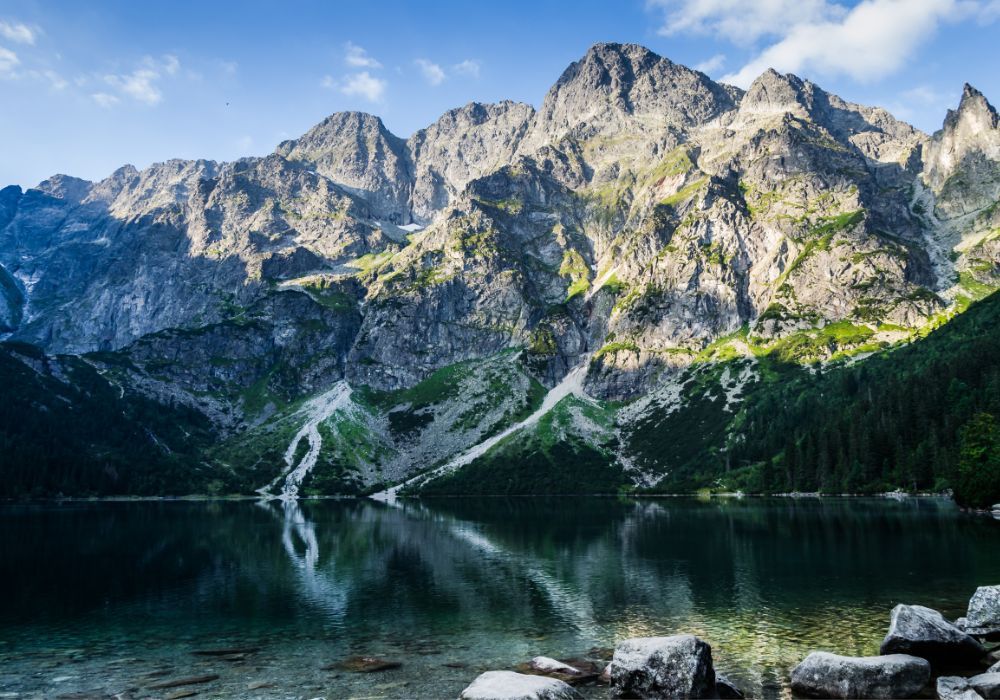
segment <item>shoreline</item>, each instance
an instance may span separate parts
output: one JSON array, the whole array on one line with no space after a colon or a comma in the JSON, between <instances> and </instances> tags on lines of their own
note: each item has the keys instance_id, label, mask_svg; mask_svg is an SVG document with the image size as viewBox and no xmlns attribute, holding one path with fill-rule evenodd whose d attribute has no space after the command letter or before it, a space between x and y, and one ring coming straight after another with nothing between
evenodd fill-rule
<instances>
[{"instance_id":1,"label":"shoreline","mask_svg":"<svg viewBox=\"0 0 1000 700\"><path fill-rule=\"evenodd\" d=\"M533 494L444 494L428 496L397 496L399 500L412 501L448 499L513 498L561 498L572 497L644 499L673 499L686 498L702 500L721 499L766 499L770 498L801 499L881 499L889 500L932 499L955 501L950 494L926 492L910 493L895 492L830 494L815 492L759 493L729 492L707 493L690 492L684 493L585 493L561 493ZM189 494L185 495L140 496L119 495L111 496L62 496L0 499L0 505L43 503L151 502L229 502L282 500L277 498L263 498L259 495L211 495ZM301 496L293 500L300 501L325 501L374 500L371 495L323 495ZM989 509L969 509L958 506L962 511L990 513Z\"/></svg>"}]
</instances>

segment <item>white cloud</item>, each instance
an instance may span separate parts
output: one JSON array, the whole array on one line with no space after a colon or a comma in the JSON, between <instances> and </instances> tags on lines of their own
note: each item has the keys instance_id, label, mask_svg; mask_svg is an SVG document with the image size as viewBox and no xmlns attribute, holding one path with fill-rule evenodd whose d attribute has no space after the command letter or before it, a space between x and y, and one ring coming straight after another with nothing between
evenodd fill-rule
<instances>
[{"instance_id":1,"label":"white cloud","mask_svg":"<svg viewBox=\"0 0 1000 700\"><path fill-rule=\"evenodd\" d=\"M0 21L0 35L10 41L30 45L34 45L38 32L38 30L21 23L16 22Z\"/></svg>"},{"instance_id":2,"label":"white cloud","mask_svg":"<svg viewBox=\"0 0 1000 700\"><path fill-rule=\"evenodd\" d=\"M981 23L985 24L1000 19L1000 0L989 0L978 8L977 16L977 20Z\"/></svg>"},{"instance_id":3,"label":"white cloud","mask_svg":"<svg viewBox=\"0 0 1000 700\"><path fill-rule=\"evenodd\" d=\"M347 76L340 82L334 80L329 76L325 77L322 82L325 87L335 88L347 96L357 96L362 97L371 102L381 102L387 85L385 80L372 76L367 70Z\"/></svg>"},{"instance_id":4,"label":"white cloud","mask_svg":"<svg viewBox=\"0 0 1000 700\"><path fill-rule=\"evenodd\" d=\"M14 68L21 63L16 53L6 48L0 47L0 78L9 78L14 77Z\"/></svg>"},{"instance_id":5,"label":"white cloud","mask_svg":"<svg viewBox=\"0 0 1000 700\"><path fill-rule=\"evenodd\" d=\"M105 82L114 87L122 93L140 102L150 105L155 105L162 101L162 93L156 84L160 77L156 71L146 68L142 68L125 75L105 75Z\"/></svg>"},{"instance_id":6,"label":"white cloud","mask_svg":"<svg viewBox=\"0 0 1000 700\"><path fill-rule=\"evenodd\" d=\"M60 91L66 88L70 83L58 73L50 69L42 70L28 70L25 74L28 78L47 81L52 89Z\"/></svg>"},{"instance_id":7,"label":"white cloud","mask_svg":"<svg viewBox=\"0 0 1000 700\"><path fill-rule=\"evenodd\" d=\"M169 75L175 75L178 71L180 67L180 61L175 55L167 54L163 56L163 70Z\"/></svg>"},{"instance_id":8,"label":"white cloud","mask_svg":"<svg viewBox=\"0 0 1000 700\"><path fill-rule=\"evenodd\" d=\"M346 64L353 67L378 69L376 68L381 68L381 63L369 55L365 49L348 41L345 47L345 55L344 59Z\"/></svg>"},{"instance_id":9,"label":"white cloud","mask_svg":"<svg viewBox=\"0 0 1000 700\"><path fill-rule=\"evenodd\" d=\"M701 62L694 65L694 69L707 74L712 74L724 67L726 60L726 56L723 54L717 54Z\"/></svg>"},{"instance_id":10,"label":"white cloud","mask_svg":"<svg viewBox=\"0 0 1000 700\"><path fill-rule=\"evenodd\" d=\"M91 98L102 108L110 108L120 101L118 97L112 94L103 92L100 92L91 94Z\"/></svg>"},{"instance_id":11,"label":"white cloud","mask_svg":"<svg viewBox=\"0 0 1000 700\"><path fill-rule=\"evenodd\" d=\"M951 96L926 85L919 85L902 93L901 97L908 102L914 102L926 105L934 105L947 103Z\"/></svg>"},{"instance_id":12,"label":"white cloud","mask_svg":"<svg viewBox=\"0 0 1000 700\"><path fill-rule=\"evenodd\" d=\"M430 85L435 86L440 85L444 80L446 76L442 68L437 64L425 59L416 59L415 63L419 68L424 78Z\"/></svg>"},{"instance_id":13,"label":"white cloud","mask_svg":"<svg viewBox=\"0 0 1000 700\"><path fill-rule=\"evenodd\" d=\"M166 54L159 61L150 56L143 57L136 69L129 73L121 74L111 74L103 76L103 82L116 90L119 97L126 97L141 103L152 106L159 104L163 99L163 94L160 83L164 75L173 77L179 73L181 66L179 59L175 55ZM105 108L115 103L102 98L100 102ZM198 78L197 74L189 75L192 79Z\"/></svg>"},{"instance_id":14,"label":"white cloud","mask_svg":"<svg viewBox=\"0 0 1000 700\"><path fill-rule=\"evenodd\" d=\"M664 11L664 23L659 30L660 35L669 36L685 32L713 34L738 44L750 44L764 36L780 35L800 24L831 20L843 15L845 11L844 6L824 0L757 0L750 2L743 0L648 0L648 6Z\"/></svg>"},{"instance_id":15,"label":"white cloud","mask_svg":"<svg viewBox=\"0 0 1000 700\"><path fill-rule=\"evenodd\" d=\"M922 43L932 36L940 23L958 18L964 14L964 6L957 0L863 0L840 19L802 22L790 28L780 40L766 48L738 71L723 77L723 81L746 87L769 67L784 72L829 75L845 75L865 83L882 78L900 69Z\"/></svg>"},{"instance_id":16,"label":"white cloud","mask_svg":"<svg viewBox=\"0 0 1000 700\"><path fill-rule=\"evenodd\" d=\"M480 62L476 60L466 59L452 66L452 71L457 75L467 76L478 79L480 75Z\"/></svg>"}]
</instances>

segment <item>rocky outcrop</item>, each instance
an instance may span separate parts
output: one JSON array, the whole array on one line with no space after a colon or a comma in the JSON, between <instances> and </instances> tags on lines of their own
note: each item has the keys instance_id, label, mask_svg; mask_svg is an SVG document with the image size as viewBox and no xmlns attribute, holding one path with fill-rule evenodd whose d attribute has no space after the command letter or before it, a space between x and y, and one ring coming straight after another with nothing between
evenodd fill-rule
<instances>
[{"instance_id":1,"label":"rocky outcrop","mask_svg":"<svg viewBox=\"0 0 1000 700\"><path fill-rule=\"evenodd\" d=\"M692 635L678 635L667 637L631 638L618 643L610 666L611 690L615 697L666 698L709 698L715 694L715 676L710 645Z\"/></svg>"},{"instance_id":2,"label":"rocky outcrop","mask_svg":"<svg viewBox=\"0 0 1000 700\"><path fill-rule=\"evenodd\" d=\"M985 656L986 651L980 643L948 621L938 612L922 606L901 604L896 606L891 613L890 628L880 647L881 654L907 654L921 657L936 665L975 665Z\"/></svg>"},{"instance_id":3,"label":"rocky outcrop","mask_svg":"<svg viewBox=\"0 0 1000 700\"><path fill-rule=\"evenodd\" d=\"M291 161L301 163L348 190L364 198L376 217L401 225L409 222L409 198L412 185L412 163L404 141L389 132L379 118L370 114L355 112L343 112L332 115L297 139L281 143L276 150L277 154Z\"/></svg>"},{"instance_id":4,"label":"rocky outcrop","mask_svg":"<svg viewBox=\"0 0 1000 700\"><path fill-rule=\"evenodd\" d=\"M939 700L983 700L983 697L973 689L969 683L968 679L957 676L942 676L937 678L936 683L936 695Z\"/></svg>"},{"instance_id":5,"label":"rocky outcrop","mask_svg":"<svg viewBox=\"0 0 1000 700\"><path fill-rule=\"evenodd\" d=\"M1000 698L1000 672L994 671L976 675L968 679L969 685L980 695L988 700Z\"/></svg>"},{"instance_id":6,"label":"rocky outcrop","mask_svg":"<svg viewBox=\"0 0 1000 700\"><path fill-rule=\"evenodd\" d=\"M1000 586L983 586L978 588L970 600L962 628L966 633L976 636L992 636L1000 634Z\"/></svg>"},{"instance_id":7,"label":"rocky outcrop","mask_svg":"<svg viewBox=\"0 0 1000 700\"><path fill-rule=\"evenodd\" d=\"M461 700L579 700L581 696L571 686L557 679L533 675L521 674L509 671L489 671L478 676L460 695Z\"/></svg>"},{"instance_id":8,"label":"rocky outcrop","mask_svg":"<svg viewBox=\"0 0 1000 700\"><path fill-rule=\"evenodd\" d=\"M931 666L925 659L901 654L869 657L849 657L823 652L813 652L791 672L792 691L803 696L822 698L905 698L914 696L922 690L931 678Z\"/></svg>"},{"instance_id":9,"label":"rocky outcrop","mask_svg":"<svg viewBox=\"0 0 1000 700\"><path fill-rule=\"evenodd\" d=\"M727 678L717 673L716 676L716 696L722 700L742 700L745 696L738 686Z\"/></svg>"},{"instance_id":10,"label":"rocky outcrop","mask_svg":"<svg viewBox=\"0 0 1000 700\"><path fill-rule=\"evenodd\" d=\"M413 182L410 206L414 220L423 223L428 223L457 198L470 181L488 174L503 164L512 162L527 132L535 110L528 104L505 101L497 104L470 103L464 107L448 111L432 125L415 133L406 143L413 165Z\"/></svg>"}]
</instances>

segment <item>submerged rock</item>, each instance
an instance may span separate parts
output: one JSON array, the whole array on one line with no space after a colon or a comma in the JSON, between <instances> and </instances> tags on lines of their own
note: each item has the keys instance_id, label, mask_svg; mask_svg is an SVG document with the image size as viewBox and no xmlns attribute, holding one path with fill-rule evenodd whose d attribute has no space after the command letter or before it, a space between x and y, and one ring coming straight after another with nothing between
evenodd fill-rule
<instances>
[{"instance_id":1,"label":"submerged rock","mask_svg":"<svg viewBox=\"0 0 1000 700\"><path fill-rule=\"evenodd\" d=\"M1000 699L1000 672L988 672L974 676L968 680L969 685L980 695L984 698L989 699Z\"/></svg>"},{"instance_id":2,"label":"submerged rock","mask_svg":"<svg viewBox=\"0 0 1000 700\"><path fill-rule=\"evenodd\" d=\"M979 587L970 600L963 628L966 633L977 636L989 636L1000 635L1000 585Z\"/></svg>"},{"instance_id":3,"label":"submerged rock","mask_svg":"<svg viewBox=\"0 0 1000 700\"><path fill-rule=\"evenodd\" d=\"M926 659L900 654L866 657L848 657L825 652L812 652L792 671L791 680L792 690L797 694L823 698L906 698L916 694L930 681L931 667Z\"/></svg>"},{"instance_id":4,"label":"submerged rock","mask_svg":"<svg viewBox=\"0 0 1000 700\"><path fill-rule=\"evenodd\" d=\"M533 670L542 673L558 673L568 675L578 675L582 673L580 669L566 664L550 657L538 656L532 659L527 665Z\"/></svg>"},{"instance_id":5,"label":"submerged rock","mask_svg":"<svg viewBox=\"0 0 1000 700\"><path fill-rule=\"evenodd\" d=\"M202 684L217 680L220 676L216 674L205 674L207 675L194 676L152 684L146 687L150 689L167 689L189 685Z\"/></svg>"},{"instance_id":6,"label":"submerged rock","mask_svg":"<svg viewBox=\"0 0 1000 700\"><path fill-rule=\"evenodd\" d=\"M880 647L881 654L909 654L926 659L935 665L970 665L979 662L986 653L985 647L953 624L944 619L939 612L922 606L901 604L892 609L890 628Z\"/></svg>"},{"instance_id":7,"label":"submerged rock","mask_svg":"<svg viewBox=\"0 0 1000 700\"><path fill-rule=\"evenodd\" d=\"M745 697L742 691L732 682L727 678L717 673L715 686L716 692L716 696L721 700L741 700Z\"/></svg>"},{"instance_id":8,"label":"submerged rock","mask_svg":"<svg viewBox=\"0 0 1000 700\"><path fill-rule=\"evenodd\" d=\"M939 700L983 700L982 696L977 693L970 685L967 679L956 676L942 676L937 679L936 688L936 693Z\"/></svg>"},{"instance_id":9,"label":"submerged rock","mask_svg":"<svg viewBox=\"0 0 1000 700\"><path fill-rule=\"evenodd\" d=\"M460 695L461 700L578 700L582 697L569 685L561 680L534 675L522 674L510 671L489 671L478 676Z\"/></svg>"},{"instance_id":10,"label":"submerged rock","mask_svg":"<svg viewBox=\"0 0 1000 700\"><path fill-rule=\"evenodd\" d=\"M352 656L342 661L322 667L326 670L341 670L356 673L370 673L380 671L396 669L402 666L401 662L393 661L371 656Z\"/></svg>"},{"instance_id":11,"label":"submerged rock","mask_svg":"<svg viewBox=\"0 0 1000 700\"><path fill-rule=\"evenodd\" d=\"M573 659L562 661L548 657L538 656L523 664L516 667L517 672L535 675L542 675L561 680L570 684L574 685L598 679L600 669L596 664L585 659Z\"/></svg>"},{"instance_id":12,"label":"submerged rock","mask_svg":"<svg viewBox=\"0 0 1000 700\"><path fill-rule=\"evenodd\" d=\"M612 695L619 697L662 698L710 698L715 694L716 681L710 645L692 635L625 639L616 646L610 669Z\"/></svg>"}]
</instances>

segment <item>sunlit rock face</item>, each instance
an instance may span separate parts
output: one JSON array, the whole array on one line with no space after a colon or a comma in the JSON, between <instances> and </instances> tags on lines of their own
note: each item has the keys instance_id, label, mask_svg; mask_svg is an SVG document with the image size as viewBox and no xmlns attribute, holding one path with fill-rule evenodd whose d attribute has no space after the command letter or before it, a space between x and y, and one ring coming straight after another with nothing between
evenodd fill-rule
<instances>
[{"instance_id":1,"label":"sunlit rock face","mask_svg":"<svg viewBox=\"0 0 1000 700\"><path fill-rule=\"evenodd\" d=\"M465 105L403 141L373 115L338 112L268 156L227 163L173 160L140 171L127 165L98 183L58 175L27 191L0 190L0 334L57 352L121 351L176 353L176 338L162 331L209 329L201 352L209 358L235 351L241 318L252 322L296 371L288 392L302 397L342 379L387 391L411 386L443 367L521 348L531 375L550 387L581 361L591 363L585 390L592 396L617 400L639 397L689 364L711 343L742 332L751 342L770 343L834 324L871 330L915 328L945 308L956 283L997 285L1000 139L995 109L970 86L939 132L929 137L878 108L849 103L805 80L768 70L744 93L635 45L597 44L560 76L538 109L512 102ZM287 338L309 336L283 313L302 304L322 307L295 313L334 329L307 342L287 343ZM248 388L271 370L232 373ZM292 306L275 297L291 289L302 295ZM252 344L236 353L240 361L265 347ZM817 349L816 360L845 348Z\"/></svg>"}]
</instances>

